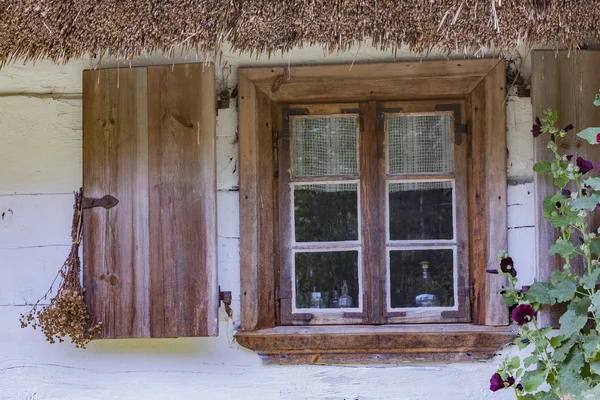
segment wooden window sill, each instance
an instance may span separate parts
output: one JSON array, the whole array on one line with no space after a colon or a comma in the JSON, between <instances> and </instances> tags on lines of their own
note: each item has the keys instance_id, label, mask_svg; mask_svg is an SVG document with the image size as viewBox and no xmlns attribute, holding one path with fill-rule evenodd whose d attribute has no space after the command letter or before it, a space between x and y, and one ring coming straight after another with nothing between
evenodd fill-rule
<instances>
[{"instance_id":1,"label":"wooden window sill","mask_svg":"<svg viewBox=\"0 0 600 400\"><path fill-rule=\"evenodd\" d=\"M403 325L359 326L282 326L250 332L239 332L234 336L241 345L258 353L265 364L325 364L348 363L388 363L441 362L478 361L490 359L498 349L512 341L516 335L517 330L515 326L494 327L468 324L436 324L424 325L409 324Z\"/></svg>"}]
</instances>

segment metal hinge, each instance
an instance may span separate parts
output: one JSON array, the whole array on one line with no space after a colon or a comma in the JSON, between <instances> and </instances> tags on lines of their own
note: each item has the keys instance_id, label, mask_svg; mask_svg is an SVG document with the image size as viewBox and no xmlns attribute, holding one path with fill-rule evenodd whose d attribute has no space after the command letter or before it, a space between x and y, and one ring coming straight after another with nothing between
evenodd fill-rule
<instances>
[{"instance_id":1,"label":"metal hinge","mask_svg":"<svg viewBox=\"0 0 600 400\"><path fill-rule=\"evenodd\" d=\"M226 312L230 319L231 317L232 319L232 311L231 307L232 297L231 291L221 291L219 286L219 307L221 302L223 303Z\"/></svg>"},{"instance_id":2,"label":"metal hinge","mask_svg":"<svg viewBox=\"0 0 600 400\"><path fill-rule=\"evenodd\" d=\"M106 195L99 199L93 198L83 197L81 205L81 209L86 209L98 207L102 207L106 209L109 209L115 206L119 201L114 196Z\"/></svg>"},{"instance_id":3,"label":"metal hinge","mask_svg":"<svg viewBox=\"0 0 600 400\"><path fill-rule=\"evenodd\" d=\"M275 294L275 299L278 301L285 299L291 299L292 295L291 290L281 289L278 287L276 287Z\"/></svg>"},{"instance_id":4,"label":"metal hinge","mask_svg":"<svg viewBox=\"0 0 600 400\"><path fill-rule=\"evenodd\" d=\"M360 131L363 132L364 130L364 111L361 109L342 109L341 112L343 114L358 114L359 116L359 121Z\"/></svg>"},{"instance_id":5,"label":"metal hinge","mask_svg":"<svg viewBox=\"0 0 600 400\"><path fill-rule=\"evenodd\" d=\"M448 111L453 112L454 116L454 120L455 144L459 146L462 142L462 133L468 134L468 124L461 124L462 119L461 110L461 104L437 104L434 108L438 111Z\"/></svg>"},{"instance_id":6,"label":"metal hinge","mask_svg":"<svg viewBox=\"0 0 600 400\"><path fill-rule=\"evenodd\" d=\"M400 108L379 108L377 109L378 121L378 127L381 132L385 129L385 114L388 113L402 113L404 109Z\"/></svg>"},{"instance_id":7,"label":"metal hinge","mask_svg":"<svg viewBox=\"0 0 600 400\"><path fill-rule=\"evenodd\" d=\"M475 291L473 286L469 286L469 287L458 288L457 293L458 297L468 298L473 299L475 296Z\"/></svg>"}]
</instances>

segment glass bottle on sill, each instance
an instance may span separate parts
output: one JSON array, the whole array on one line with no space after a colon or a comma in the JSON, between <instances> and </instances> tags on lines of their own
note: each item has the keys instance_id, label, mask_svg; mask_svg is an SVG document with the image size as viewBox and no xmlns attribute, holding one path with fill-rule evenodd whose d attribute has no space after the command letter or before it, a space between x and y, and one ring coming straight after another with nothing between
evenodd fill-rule
<instances>
[{"instance_id":1,"label":"glass bottle on sill","mask_svg":"<svg viewBox=\"0 0 600 400\"><path fill-rule=\"evenodd\" d=\"M438 292L436 285L429 276L428 270L430 265L430 261L421 261L420 264L422 268L422 277L419 283L420 289L423 292L415 297L415 302L418 307L432 307L439 306L439 302L436 295L432 293Z\"/></svg>"},{"instance_id":2,"label":"glass bottle on sill","mask_svg":"<svg viewBox=\"0 0 600 400\"><path fill-rule=\"evenodd\" d=\"M323 308L324 304L323 305L323 300L321 294L321 292L318 292L314 286L311 293L310 294L310 308Z\"/></svg>"},{"instance_id":3,"label":"glass bottle on sill","mask_svg":"<svg viewBox=\"0 0 600 400\"><path fill-rule=\"evenodd\" d=\"M352 297L348 294L349 290L346 279L345 281L344 279L343 284L341 290L342 290L342 294L339 298L339 308L351 308L352 306Z\"/></svg>"},{"instance_id":4,"label":"glass bottle on sill","mask_svg":"<svg viewBox=\"0 0 600 400\"><path fill-rule=\"evenodd\" d=\"M329 308L339 308L339 290L335 289L332 292L332 297L329 303Z\"/></svg>"}]
</instances>

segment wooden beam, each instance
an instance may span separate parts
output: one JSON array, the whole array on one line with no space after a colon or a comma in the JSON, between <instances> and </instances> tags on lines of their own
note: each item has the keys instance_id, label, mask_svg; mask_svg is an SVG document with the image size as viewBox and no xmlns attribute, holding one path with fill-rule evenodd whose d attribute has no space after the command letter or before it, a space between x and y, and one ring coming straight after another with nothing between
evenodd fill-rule
<instances>
[{"instance_id":1,"label":"wooden beam","mask_svg":"<svg viewBox=\"0 0 600 400\"><path fill-rule=\"evenodd\" d=\"M240 75L250 80L264 93L274 101L291 102L314 101L355 101L417 99L463 97L474 89L499 61L491 59L470 60L411 62L400 62L342 65L259 68L240 68Z\"/></svg>"},{"instance_id":2,"label":"wooden beam","mask_svg":"<svg viewBox=\"0 0 600 400\"><path fill-rule=\"evenodd\" d=\"M505 87L505 63L501 62L493 69L471 94L470 102L472 125L472 157L469 170L469 195L471 270L475 293L474 304L474 323L486 325L505 325L509 322L507 309L497 291L506 285L506 279L497 275L487 274L484 270L498 268L497 251L507 249L507 175L506 123L504 101L506 92Z\"/></svg>"},{"instance_id":3,"label":"wooden beam","mask_svg":"<svg viewBox=\"0 0 600 400\"><path fill-rule=\"evenodd\" d=\"M432 325L410 324L401 325L357 326L340 326L278 327L252 332L238 332L235 336L238 343L259 353L265 364L312 364L359 363L380 363L426 361L435 362L475 361L491 359L498 348L511 342L516 334L514 327L487 327L469 324L436 324Z\"/></svg>"}]
</instances>

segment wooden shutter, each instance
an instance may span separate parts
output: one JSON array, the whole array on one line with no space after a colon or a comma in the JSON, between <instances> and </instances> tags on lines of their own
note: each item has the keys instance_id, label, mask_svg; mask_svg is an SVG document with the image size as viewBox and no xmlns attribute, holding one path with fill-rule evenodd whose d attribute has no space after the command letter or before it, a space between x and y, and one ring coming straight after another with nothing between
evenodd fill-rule
<instances>
[{"instance_id":1,"label":"wooden shutter","mask_svg":"<svg viewBox=\"0 0 600 400\"><path fill-rule=\"evenodd\" d=\"M120 202L111 209L93 208L84 210L84 282L88 307L93 316L104 325L101 338L214 336L218 334L218 295L216 261L216 183L214 66L210 65L192 64L128 69L108 69L83 72L83 175L84 197L100 198L106 195L114 196Z\"/></svg>"},{"instance_id":2,"label":"wooden shutter","mask_svg":"<svg viewBox=\"0 0 600 400\"><path fill-rule=\"evenodd\" d=\"M593 106L594 97L600 87L600 75L597 70L600 63L600 51L539 51L533 52L532 89L533 117L542 117L544 109L551 108L558 112L558 129L564 128L572 122L577 132L589 127L600 125L600 108ZM557 232L544 217L542 203L545 196L556 193L556 189L550 176L535 174L535 184L537 264L536 281L548 281L553 270L561 268L562 264L557 256L548 256L548 250L557 238ZM596 162L600 159L600 146L593 146L571 134L559 141L559 148L562 153L581 157ZM553 159L553 153L547 149L547 136L534 140L534 162ZM558 326L558 320L564 310L559 307L540 313L540 323L544 326ZM591 226L600 226L600 216L595 214ZM576 260L572 263L576 269L582 270L581 260ZM589 175L597 175L595 168Z\"/></svg>"}]
</instances>

